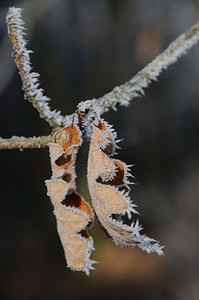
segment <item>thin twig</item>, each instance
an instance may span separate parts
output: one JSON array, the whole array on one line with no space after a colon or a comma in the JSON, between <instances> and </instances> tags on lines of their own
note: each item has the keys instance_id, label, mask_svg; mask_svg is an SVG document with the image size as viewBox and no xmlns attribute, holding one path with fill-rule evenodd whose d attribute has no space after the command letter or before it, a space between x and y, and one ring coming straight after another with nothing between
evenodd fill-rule
<instances>
[{"instance_id":1,"label":"thin twig","mask_svg":"<svg viewBox=\"0 0 199 300\"><path fill-rule=\"evenodd\" d=\"M91 108L98 109L99 113L103 113L107 111L111 108L115 109L117 105L128 106L131 100L136 97L144 95L144 90L152 81L156 80L160 73L170 65L176 62L178 58L187 53L188 50L199 41L199 22L198 22L180 36L174 41L159 55L150 63L127 82L120 86L115 88L109 93L98 99L88 100L79 104L78 107L80 111L84 111Z\"/></svg>"},{"instance_id":2,"label":"thin twig","mask_svg":"<svg viewBox=\"0 0 199 300\"><path fill-rule=\"evenodd\" d=\"M37 148L46 147L50 141L51 143L53 139L53 135L52 134L47 136L33 137L29 138L13 136L13 137L8 139L4 139L0 138L0 150L13 149L35 148Z\"/></svg>"},{"instance_id":3,"label":"thin twig","mask_svg":"<svg viewBox=\"0 0 199 300\"><path fill-rule=\"evenodd\" d=\"M24 33L25 28L23 27L24 23L21 16L22 9L13 7L9 9L6 20L8 25L8 33L11 39L13 46L14 51L13 54L14 60L19 70L19 73L21 77L25 94L25 98L30 101L33 105L38 111L40 115L40 117L45 119L49 124L53 128L58 128L62 123L62 117L59 112L51 110L48 104L49 98L43 95L43 89L39 88L39 84L38 80L39 74L35 72L31 72L31 68L32 70L29 54L33 52L25 48L27 43L24 38L25 32Z\"/></svg>"}]
</instances>

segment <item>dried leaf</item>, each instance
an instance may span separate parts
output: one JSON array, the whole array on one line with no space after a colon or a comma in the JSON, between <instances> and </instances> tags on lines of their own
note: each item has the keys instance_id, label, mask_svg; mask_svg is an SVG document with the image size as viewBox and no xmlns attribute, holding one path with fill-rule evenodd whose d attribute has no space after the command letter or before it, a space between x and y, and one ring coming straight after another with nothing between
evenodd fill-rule
<instances>
[{"instance_id":1,"label":"dried leaf","mask_svg":"<svg viewBox=\"0 0 199 300\"><path fill-rule=\"evenodd\" d=\"M100 224L110 238L118 245L125 247L133 247L137 246L149 253L156 252L161 256L163 253L162 248L157 241L149 238L145 235L139 234L142 229L137 220L129 225L125 224L124 217L126 214L130 219L134 213L136 215L135 205L129 197L129 182L128 177L132 176L129 172L130 166L128 166L123 162L112 158L117 147L116 134L111 127L111 126L97 116L93 124L93 130L89 152L88 167L88 184L92 200L92 204Z\"/></svg>"},{"instance_id":2,"label":"dried leaf","mask_svg":"<svg viewBox=\"0 0 199 300\"><path fill-rule=\"evenodd\" d=\"M77 125L74 124L66 128L66 126L54 135L54 142L49 144L50 155L52 170L52 175L51 180L46 180L47 189L54 208L54 213L57 220L57 229L63 246L68 267L76 271L83 271L88 275L90 270L93 269L92 264L96 262L90 259L91 252L93 249L93 239L88 234L86 230L92 226L93 218L93 213L88 203L84 200L82 196L77 193L75 179L76 178L75 165L76 157L78 149L82 142L81 133Z\"/></svg>"}]
</instances>

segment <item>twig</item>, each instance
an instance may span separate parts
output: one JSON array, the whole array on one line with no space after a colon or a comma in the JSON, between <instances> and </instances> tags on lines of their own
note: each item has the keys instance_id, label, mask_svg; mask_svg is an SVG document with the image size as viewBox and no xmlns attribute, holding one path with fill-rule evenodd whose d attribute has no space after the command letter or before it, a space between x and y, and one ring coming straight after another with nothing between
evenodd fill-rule
<instances>
[{"instance_id":1,"label":"twig","mask_svg":"<svg viewBox=\"0 0 199 300\"><path fill-rule=\"evenodd\" d=\"M40 117L45 119L49 124L53 128L58 128L62 123L62 117L59 112L51 110L48 104L49 98L43 95L43 89L39 88L39 84L38 80L39 74L35 72L31 72L31 68L32 69L29 55L33 51L25 49L27 43L24 38L24 23L21 16L22 9L13 7L9 9L6 20L8 25L8 33L11 39L13 46L14 51L13 56L23 83L23 88L25 92L25 98L30 101L33 105L38 111L40 115Z\"/></svg>"},{"instance_id":2,"label":"twig","mask_svg":"<svg viewBox=\"0 0 199 300\"><path fill-rule=\"evenodd\" d=\"M98 109L99 113L103 113L107 111L111 108L116 109L116 105L128 106L131 100L136 97L142 96L144 93L143 89L147 87L152 81L156 80L160 73L170 65L176 62L178 58L187 53L188 50L199 41L199 22L198 22L180 36L174 41L159 55L150 63L127 82L120 86L115 88L109 93L98 99L88 100L79 104L78 107L80 111L84 111L91 108Z\"/></svg>"},{"instance_id":3,"label":"twig","mask_svg":"<svg viewBox=\"0 0 199 300\"><path fill-rule=\"evenodd\" d=\"M14 136L12 138L8 139L4 139L0 138L0 150L11 149L38 148L44 147L48 145L48 143L52 141L53 137L53 135L47 135L49 136L44 136L27 138Z\"/></svg>"}]
</instances>

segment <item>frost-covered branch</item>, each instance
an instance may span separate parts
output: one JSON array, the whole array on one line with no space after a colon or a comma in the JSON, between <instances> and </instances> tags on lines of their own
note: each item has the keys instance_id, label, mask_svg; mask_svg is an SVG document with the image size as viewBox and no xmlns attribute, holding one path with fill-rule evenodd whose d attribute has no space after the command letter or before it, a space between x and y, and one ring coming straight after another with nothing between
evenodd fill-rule
<instances>
[{"instance_id":1,"label":"frost-covered branch","mask_svg":"<svg viewBox=\"0 0 199 300\"><path fill-rule=\"evenodd\" d=\"M53 135L49 135L47 136L33 137L29 138L13 136L13 137L8 139L4 139L0 138L0 150L11 149L15 149L34 148L39 148L47 146L50 141L51 143L53 139Z\"/></svg>"},{"instance_id":2,"label":"frost-covered branch","mask_svg":"<svg viewBox=\"0 0 199 300\"><path fill-rule=\"evenodd\" d=\"M38 111L40 115L40 117L45 119L49 123L51 127L56 128L60 126L62 122L62 116L60 116L60 112L55 111L51 111L51 110L48 104L49 98L43 95L43 89L39 88L40 83L38 81L39 74L35 72L31 72L32 66L31 68L30 55L29 55L32 51L26 49L27 42L24 38L25 32L24 33L25 28L23 27L24 23L21 16L22 10L23 9L19 8L11 7L8 12L6 20L8 25L8 33L11 39L13 46L14 51L13 53L13 57L18 68L22 81L26 99L29 100Z\"/></svg>"},{"instance_id":3,"label":"frost-covered branch","mask_svg":"<svg viewBox=\"0 0 199 300\"><path fill-rule=\"evenodd\" d=\"M144 90L152 81L156 80L160 73L164 70L170 65L176 62L178 58L187 53L188 50L199 41L199 22L198 22L180 36L174 41L159 55L150 63L127 82L120 86L116 86L111 92L98 99L88 100L79 104L79 110L84 111L91 108L98 109L99 113L103 113L107 111L111 108L115 109L117 105L128 106L131 100L136 97L140 96L144 94Z\"/></svg>"},{"instance_id":4,"label":"frost-covered branch","mask_svg":"<svg viewBox=\"0 0 199 300\"><path fill-rule=\"evenodd\" d=\"M85 119L85 112L90 109L93 109L101 114L107 111L111 108L115 109L119 105L128 106L131 100L136 97L140 96L144 93L144 89L154 80L156 80L160 73L170 65L176 62L178 58L185 54L190 48L198 42L199 38L199 22L198 22L180 36L174 41L159 55L150 63L127 82L120 86L116 86L111 92L98 99L87 100L79 103L78 110L83 121L84 117L84 126L89 128L93 116L88 114ZM53 129L54 132L61 127L70 125L73 115L61 116L59 111L51 111L48 103L50 99L43 95L43 89L39 88L39 84L38 80L39 74L31 71L32 68L29 54L33 52L26 49L27 42L24 38L24 24L21 17L22 9L13 7L9 9L7 16L8 32L13 44L13 56L21 77L25 94L25 98L30 101L40 114L40 117L45 119ZM52 139L52 135L48 135L50 136L33 138L13 137L10 139L0 139L0 149L27 148L45 147Z\"/></svg>"}]
</instances>

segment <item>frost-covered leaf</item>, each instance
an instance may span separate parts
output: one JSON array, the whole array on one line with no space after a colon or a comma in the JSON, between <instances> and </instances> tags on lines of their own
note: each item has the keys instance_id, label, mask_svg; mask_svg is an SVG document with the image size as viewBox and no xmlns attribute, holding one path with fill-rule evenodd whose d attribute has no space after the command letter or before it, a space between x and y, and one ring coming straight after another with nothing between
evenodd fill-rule
<instances>
[{"instance_id":1,"label":"frost-covered leaf","mask_svg":"<svg viewBox=\"0 0 199 300\"><path fill-rule=\"evenodd\" d=\"M125 247L133 247L137 246L149 253L155 252L161 255L163 254L162 247L158 242L140 233L142 229L137 219L129 225L126 225L124 221L124 216L128 214L129 218L138 213L135 208L136 206L129 197L129 185L130 183L128 177L130 176L129 167L124 162L112 158L117 144L116 138L116 134L108 123L97 117L93 123L93 130L89 152L88 167L88 184L92 200L93 208L101 225L105 230L109 237L118 245Z\"/></svg>"},{"instance_id":2,"label":"frost-covered leaf","mask_svg":"<svg viewBox=\"0 0 199 300\"><path fill-rule=\"evenodd\" d=\"M73 124L68 127L65 127L59 131L54 136L54 142L49 144L51 164L52 168L52 175L51 179L46 181L47 189L54 208L54 213L57 220L57 229L63 246L68 267L76 271L83 271L88 275L89 271L93 269L92 264L96 263L89 258L93 249L93 239L87 234L87 229L91 227L93 222L93 212L89 205L78 192L77 194L75 179L76 178L75 165L76 157L78 149L82 142L81 135L77 124Z\"/></svg>"}]
</instances>

